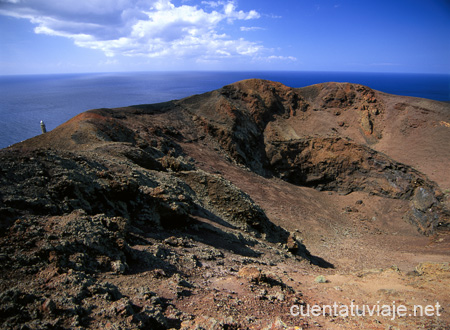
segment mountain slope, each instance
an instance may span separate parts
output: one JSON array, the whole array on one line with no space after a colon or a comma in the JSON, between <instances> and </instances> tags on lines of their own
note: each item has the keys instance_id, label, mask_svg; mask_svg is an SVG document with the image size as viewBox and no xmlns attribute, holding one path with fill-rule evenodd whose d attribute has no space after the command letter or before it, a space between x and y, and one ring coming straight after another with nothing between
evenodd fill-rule
<instances>
[{"instance_id":1,"label":"mountain slope","mask_svg":"<svg viewBox=\"0 0 450 330\"><path fill-rule=\"evenodd\" d=\"M165 103L113 109L96 109L78 115L54 130L0 151L0 214L5 235L1 237L2 255L2 323L13 326L23 323L33 327L54 326L63 328L74 326L101 328L106 326L170 328L195 327L203 315L222 322L223 328L254 325L262 328L287 311L299 296L300 288L286 284L294 269L301 268L305 274L361 271L373 267L389 267L394 260L408 271L421 261L447 261L450 241L447 232L450 220L448 194L450 183L447 167L450 157L450 108L446 103L385 94L360 85L340 83L327 83L296 89L274 82L253 79L235 83L211 92ZM211 283L242 296L248 306L257 306L267 314L249 322L248 310L238 311L225 304L222 310L214 310L203 302L213 298L226 303L226 296L214 291ZM237 289L238 279L244 279L283 298L279 300L256 295L246 286ZM134 291L141 284L140 275L149 285L147 294ZM23 312L27 316L21 322L16 316ZM129 284L124 280L128 275L136 284ZM223 315L232 316L232 321L221 320ZM104 314L112 301L115 308ZM27 293L22 283L31 283Z\"/></svg>"}]
</instances>

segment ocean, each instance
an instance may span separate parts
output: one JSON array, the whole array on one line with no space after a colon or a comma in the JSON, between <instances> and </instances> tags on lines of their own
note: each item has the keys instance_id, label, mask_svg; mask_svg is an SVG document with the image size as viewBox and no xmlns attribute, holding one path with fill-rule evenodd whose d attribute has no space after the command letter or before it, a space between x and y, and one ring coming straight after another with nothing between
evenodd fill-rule
<instances>
[{"instance_id":1,"label":"ocean","mask_svg":"<svg viewBox=\"0 0 450 330\"><path fill-rule=\"evenodd\" d=\"M0 76L0 149L40 134L40 120L44 121L49 131L83 111L96 108L111 108L132 105L162 102L181 98L213 90L242 79L257 78L277 81L291 87L301 87L329 81L359 83L387 93L419 97L443 101L450 101L450 75L413 74L375 73L315 72L173 72L105 73L38 75Z\"/></svg>"}]
</instances>

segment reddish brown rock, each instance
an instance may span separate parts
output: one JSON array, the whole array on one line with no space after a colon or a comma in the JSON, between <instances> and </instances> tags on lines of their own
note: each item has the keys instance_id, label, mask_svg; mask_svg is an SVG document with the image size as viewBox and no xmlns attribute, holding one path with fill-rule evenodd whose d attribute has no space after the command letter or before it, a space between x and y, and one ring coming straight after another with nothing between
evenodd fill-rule
<instances>
[{"instance_id":1,"label":"reddish brown rock","mask_svg":"<svg viewBox=\"0 0 450 330\"><path fill-rule=\"evenodd\" d=\"M0 325L4 328L34 328L187 329L207 324L211 328L302 328L357 329L376 326L404 328L448 328L450 316L444 309L441 319L402 318L396 319L318 317L315 322L288 314L292 304L344 303L349 298L374 304L378 301L439 301L443 306L450 305L448 272L440 271L433 275L423 267L427 259L447 266L450 238L448 234L449 214L450 111L447 103L385 94L360 85L329 82L303 88L291 88L275 82L253 79L239 82L208 93L165 103L113 109L96 109L81 114L49 132L0 151L0 214L2 234L0 238ZM313 280L320 275L330 281L319 286ZM422 266L413 272L420 260Z\"/></svg>"}]
</instances>

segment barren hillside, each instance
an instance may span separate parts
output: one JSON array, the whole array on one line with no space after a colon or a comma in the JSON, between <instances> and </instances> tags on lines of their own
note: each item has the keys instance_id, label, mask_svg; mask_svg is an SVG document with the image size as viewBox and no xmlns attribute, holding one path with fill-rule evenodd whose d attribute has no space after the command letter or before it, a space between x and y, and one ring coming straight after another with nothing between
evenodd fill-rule
<instances>
[{"instance_id":1,"label":"barren hillside","mask_svg":"<svg viewBox=\"0 0 450 330\"><path fill-rule=\"evenodd\" d=\"M360 329L415 328L446 329L450 326L450 238L449 234L450 218L450 107L448 103L385 94L357 84L327 83L296 89L265 80L244 80L211 92L170 102L113 109L96 109L81 114L49 132L0 151L1 280L0 287L0 322L5 329L106 329ZM432 316L408 316L393 318L386 315L343 315L295 316L290 313L292 307L333 304L391 304L395 302L411 309L416 305L441 305Z\"/></svg>"}]
</instances>

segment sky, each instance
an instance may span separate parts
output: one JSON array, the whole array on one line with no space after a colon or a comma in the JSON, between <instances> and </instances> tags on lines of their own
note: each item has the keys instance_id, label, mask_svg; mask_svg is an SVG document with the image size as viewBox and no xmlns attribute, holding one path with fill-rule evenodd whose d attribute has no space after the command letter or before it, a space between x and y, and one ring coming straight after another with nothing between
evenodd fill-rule
<instances>
[{"instance_id":1,"label":"sky","mask_svg":"<svg viewBox=\"0 0 450 330\"><path fill-rule=\"evenodd\" d=\"M435 73L450 74L450 0L440 0L221 0L217 1L181 0L0 0L0 75L21 74L187 70L242 71L265 70L372 72Z\"/></svg>"}]
</instances>

